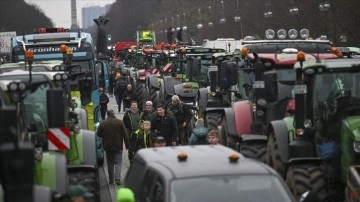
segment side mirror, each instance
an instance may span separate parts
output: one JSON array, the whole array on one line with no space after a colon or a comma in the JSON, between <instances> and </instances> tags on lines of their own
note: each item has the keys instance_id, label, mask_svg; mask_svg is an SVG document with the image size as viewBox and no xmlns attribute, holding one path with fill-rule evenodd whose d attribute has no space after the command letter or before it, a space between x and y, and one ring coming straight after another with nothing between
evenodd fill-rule
<instances>
[{"instance_id":1,"label":"side mirror","mask_svg":"<svg viewBox=\"0 0 360 202\"><path fill-rule=\"evenodd\" d=\"M91 97L92 91L92 85L93 87L92 79L90 78L80 78L78 81L80 93L81 101L82 106L84 106L91 102L92 101Z\"/></svg>"},{"instance_id":2,"label":"side mirror","mask_svg":"<svg viewBox=\"0 0 360 202\"><path fill-rule=\"evenodd\" d=\"M51 89L47 91L47 108L48 126L49 128L58 127L63 127L65 123L65 109L63 91L62 89Z\"/></svg>"},{"instance_id":3,"label":"side mirror","mask_svg":"<svg viewBox=\"0 0 360 202\"><path fill-rule=\"evenodd\" d=\"M270 71L265 73L264 74L264 79L265 89L264 96L267 102L273 102L278 100L278 88L277 75L276 71Z\"/></svg>"},{"instance_id":4,"label":"side mirror","mask_svg":"<svg viewBox=\"0 0 360 202\"><path fill-rule=\"evenodd\" d=\"M127 188L119 188L116 193L116 202L135 202L135 198L134 194L131 189Z\"/></svg>"}]
</instances>

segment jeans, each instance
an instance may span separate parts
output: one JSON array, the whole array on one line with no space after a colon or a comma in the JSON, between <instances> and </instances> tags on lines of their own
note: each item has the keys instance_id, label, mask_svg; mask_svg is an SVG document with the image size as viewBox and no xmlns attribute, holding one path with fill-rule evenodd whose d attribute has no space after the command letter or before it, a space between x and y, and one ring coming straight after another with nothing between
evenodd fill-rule
<instances>
[{"instance_id":1,"label":"jeans","mask_svg":"<svg viewBox=\"0 0 360 202\"><path fill-rule=\"evenodd\" d=\"M117 105L118 105L118 112L120 112L122 101L122 96L120 95L116 95L115 97Z\"/></svg>"},{"instance_id":2,"label":"jeans","mask_svg":"<svg viewBox=\"0 0 360 202\"><path fill-rule=\"evenodd\" d=\"M102 120L105 120L106 116L107 109L107 105L101 105L100 109L101 113Z\"/></svg>"},{"instance_id":3,"label":"jeans","mask_svg":"<svg viewBox=\"0 0 360 202\"><path fill-rule=\"evenodd\" d=\"M113 183L114 181L114 169L115 171L115 182L120 182L121 177L121 173L122 155L123 151L121 150L109 150L104 152L106 152L107 163L108 167L109 181L109 183Z\"/></svg>"}]
</instances>

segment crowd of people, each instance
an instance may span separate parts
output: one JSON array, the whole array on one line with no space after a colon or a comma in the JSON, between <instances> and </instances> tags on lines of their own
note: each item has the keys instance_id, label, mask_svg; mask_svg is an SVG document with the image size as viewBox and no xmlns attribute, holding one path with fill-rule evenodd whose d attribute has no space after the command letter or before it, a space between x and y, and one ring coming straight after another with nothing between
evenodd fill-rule
<instances>
[{"instance_id":1,"label":"crowd of people","mask_svg":"<svg viewBox=\"0 0 360 202\"><path fill-rule=\"evenodd\" d=\"M131 163L134 156L137 151L144 148L183 145L192 145L215 144L219 144L219 132L216 130L209 131L204 125L204 121L201 117L196 121L195 126L192 130L191 135L187 133L192 116L192 112L185 104L181 102L179 96L175 95L171 98L171 103L167 105L161 102L154 108L152 101L146 101L143 112L139 110L131 80L118 73L112 75L114 79L112 85L108 88L109 97L108 97L102 88L101 91L100 107L103 121L100 124L97 130L97 135L103 139L103 146L107 157L107 161L109 177L109 184L121 185L120 178L122 160L123 144L128 151L128 157ZM117 110L120 114L122 109L123 114L123 120L116 118L114 110L108 110L107 105L110 98L114 96L117 103Z\"/></svg>"}]
</instances>

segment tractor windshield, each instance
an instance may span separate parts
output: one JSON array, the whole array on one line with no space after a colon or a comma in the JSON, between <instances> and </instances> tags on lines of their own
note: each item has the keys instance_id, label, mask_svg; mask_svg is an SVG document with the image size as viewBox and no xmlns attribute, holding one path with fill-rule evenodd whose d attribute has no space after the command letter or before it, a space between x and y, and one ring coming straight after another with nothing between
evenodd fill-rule
<instances>
[{"instance_id":1,"label":"tractor windshield","mask_svg":"<svg viewBox=\"0 0 360 202\"><path fill-rule=\"evenodd\" d=\"M46 130L48 121L46 108L47 110L47 97L46 93L49 88L50 90L50 84L48 83L44 83L42 84L36 88L36 90L28 94L26 98L24 100L25 114L28 125L32 127L36 127L36 132L41 132Z\"/></svg>"},{"instance_id":2,"label":"tractor windshield","mask_svg":"<svg viewBox=\"0 0 360 202\"><path fill-rule=\"evenodd\" d=\"M330 73L329 72L325 73L319 74L315 76L314 87L314 93L313 91L314 99L314 104L316 105L320 102L325 102L331 105L336 103L336 99L346 96L351 96L352 98L356 98L360 99L360 86L358 82L357 82L360 78L360 72L340 72Z\"/></svg>"}]
</instances>

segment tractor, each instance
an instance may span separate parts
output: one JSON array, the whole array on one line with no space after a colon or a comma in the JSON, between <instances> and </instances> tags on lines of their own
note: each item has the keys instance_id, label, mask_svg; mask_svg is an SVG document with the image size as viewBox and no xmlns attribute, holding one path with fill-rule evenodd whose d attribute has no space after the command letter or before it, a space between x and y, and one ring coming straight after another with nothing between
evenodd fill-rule
<instances>
[{"instance_id":1,"label":"tractor","mask_svg":"<svg viewBox=\"0 0 360 202\"><path fill-rule=\"evenodd\" d=\"M294 116L287 117L282 120L271 121L267 133L268 137L266 162L275 169L284 179L296 198L300 198L302 193L309 191L316 195L319 201L344 201L344 188L348 178L350 166L359 164L358 160L360 136L358 132L360 116L360 89L358 83L360 76L360 60L352 59L312 60L306 61L304 52L298 52L297 57L299 62L295 64L296 79L294 84L295 102L296 106Z\"/></svg>"},{"instance_id":2,"label":"tractor","mask_svg":"<svg viewBox=\"0 0 360 202\"><path fill-rule=\"evenodd\" d=\"M311 53L306 55L306 58L314 60L317 58L337 58L338 56L334 54L329 42L325 40L256 40L252 41L244 41L241 50L237 49L238 55L242 55L237 69L233 61L225 61L221 64L219 73L220 85L218 90L213 92L213 96L205 90L200 90L200 96L205 97L199 100L206 100L212 107L208 107L206 103L202 102L201 106L207 106L206 113L206 121L209 128L220 128L221 136L221 143L242 152L246 156L265 161L266 147L266 133L267 125L272 121L284 118L288 113L293 114L294 106L292 87L286 84L295 82L295 72L292 70L296 60L297 47L301 50L307 50ZM232 104L229 93L238 94L241 100ZM237 84L235 88L230 86ZM237 73L241 76L236 77Z\"/></svg>"},{"instance_id":3,"label":"tractor","mask_svg":"<svg viewBox=\"0 0 360 202\"><path fill-rule=\"evenodd\" d=\"M35 128L37 124L34 122L28 122L26 111L23 101L27 99L26 93L37 91L42 88L46 79L42 80L35 76L32 83L10 80L4 81L0 81L0 114L1 120L0 129L2 136L0 140L0 152L1 160L0 164L1 172L0 178L1 180L0 201L8 202L15 201L40 201L49 202L58 199L54 193L65 194L68 185L67 181L66 162L66 158L64 154L59 154L40 153L37 146L38 140L45 138L46 131L40 131L37 133L32 133L31 129ZM57 102L46 102L47 112L51 114L59 114L56 119L60 120L64 118L64 111L60 108L56 106ZM43 172L44 176L43 183L39 183L38 179L39 175L37 162L39 158L55 163L49 167L43 165L47 171ZM51 97L55 100L63 97L61 92L54 88L47 88L44 93ZM46 122L47 127L54 129L58 127L55 118Z\"/></svg>"}]
</instances>

